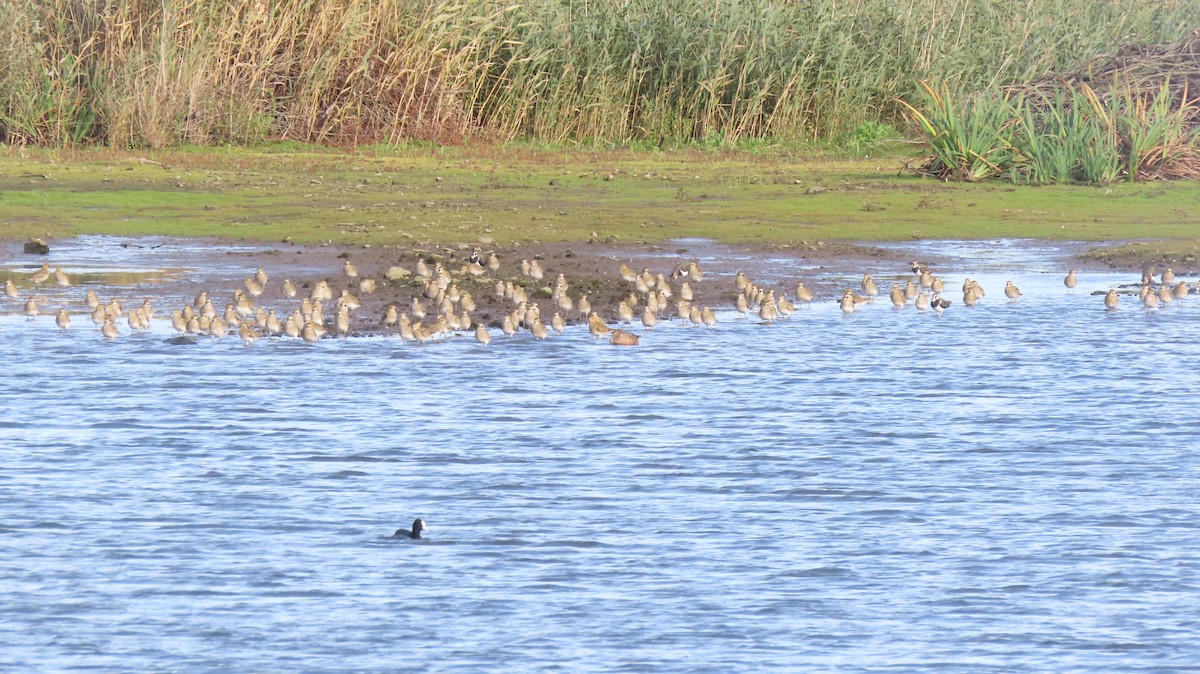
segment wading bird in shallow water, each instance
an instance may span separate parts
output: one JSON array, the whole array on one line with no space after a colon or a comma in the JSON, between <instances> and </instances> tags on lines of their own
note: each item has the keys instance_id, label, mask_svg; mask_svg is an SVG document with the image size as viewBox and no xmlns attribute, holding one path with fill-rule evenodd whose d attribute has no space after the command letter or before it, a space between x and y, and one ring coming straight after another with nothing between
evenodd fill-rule
<instances>
[{"instance_id":1,"label":"wading bird in shallow water","mask_svg":"<svg viewBox=\"0 0 1200 674\"><path fill-rule=\"evenodd\" d=\"M44 263L41 268L30 275L29 280L35 285L39 285L47 280L51 274L48 263Z\"/></svg>"},{"instance_id":2,"label":"wading bird in shallow water","mask_svg":"<svg viewBox=\"0 0 1200 674\"><path fill-rule=\"evenodd\" d=\"M247 347L252 346L255 340L258 340L259 334L246 323L241 323L239 326L239 336L243 341Z\"/></svg>"},{"instance_id":3,"label":"wading bird in shallow water","mask_svg":"<svg viewBox=\"0 0 1200 674\"><path fill-rule=\"evenodd\" d=\"M839 305L843 313L847 314L851 313L855 310L856 306L854 299L853 293L850 289L846 289L843 294L839 302Z\"/></svg>"},{"instance_id":4,"label":"wading bird in shallow water","mask_svg":"<svg viewBox=\"0 0 1200 674\"><path fill-rule=\"evenodd\" d=\"M939 314L940 314L951 305L950 301L938 295L935 295L931 298L930 303L931 307Z\"/></svg>"},{"instance_id":5,"label":"wading bird in shallow water","mask_svg":"<svg viewBox=\"0 0 1200 674\"><path fill-rule=\"evenodd\" d=\"M614 345L638 345L640 338L638 335L617 329L612 331L610 343Z\"/></svg>"},{"instance_id":6,"label":"wading bird in shallow water","mask_svg":"<svg viewBox=\"0 0 1200 674\"><path fill-rule=\"evenodd\" d=\"M1174 300L1174 296L1170 288L1164 285L1158 289L1158 297L1161 304L1165 306L1170 304Z\"/></svg>"},{"instance_id":7,"label":"wading bird in shallow water","mask_svg":"<svg viewBox=\"0 0 1200 674\"><path fill-rule=\"evenodd\" d=\"M810 305L814 298L813 293L805 286L803 282L798 282L796 286L796 296L798 301Z\"/></svg>"},{"instance_id":8,"label":"wading bird in shallow water","mask_svg":"<svg viewBox=\"0 0 1200 674\"><path fill-rule=\"evenodd\" d=\"M1117 309L1119 302L1119 298L1115 290L1111 289L1105 294L1104 302L1106 309L1110 311Z\"/></svg>"},{"instance_id":9,"label":"wading bird in shallow water","mask_svg":"<svg viewBox=\"0 0 1200 674\"><path fill-rule=\"evenodd\" d=\"M1073 294L1077 284L1076 270L1070 269L1064 280L1064 284L1068 289L1069 293Z\"/></svg>"},{"instance_id":10,"label":"wading bird in shallow water","mask_svg":"<svg viewBox=\"0 0 1200 674\"><path fill-rule=\"evenodd\" d=\"M489 344L492 338L485 325L481 323L478 323L475 329L475 339L477 343L485 346Z\"/></svg>"},{"instance_id":11,"label":"wading bird in shallow water","mask_svg":"<svg viewBox=\"0 0 1200 674\"><path fill-rule=\"evenodd\" d=\"M422 518L417 518L413 523L411 529L397 529L393 535L393 538L398 538L421 539L421 532L429 530Z\"/></svg>"},{"instance_id":12,"label":"wading bird in shallow water","mask_svg":"<svg viewBox=\"0 0 1200 674\"><path fill-rule=\"evenodd\" d=\"M1014 300L1018 299L1022 294L1018 287L1014 285L1010 279L1006 284L1004 291L1007 298Z\"/></svg>"},{"instance_id":13,"label":"wading bird in shallow water","mask_svg":"<svg viewBox=\"0 0 1200 674\"><path fill-rule=\"evenodd\" d=\"M872 297L877 296L879 293L878 285L869 274L864 274L861 284L862 289L865 295Z\"/></svg>"},{"instance_id":14,"label":"wading bird in shallow water","mask_svg":"<svg viewBox=\"0 0 1200 674\"><path fill-rule=\"evenodd\" d=\"M595 336L600 337L612 331L612 328L593 311L588 317L589 332Z\"/></svg>"}]
</instances>

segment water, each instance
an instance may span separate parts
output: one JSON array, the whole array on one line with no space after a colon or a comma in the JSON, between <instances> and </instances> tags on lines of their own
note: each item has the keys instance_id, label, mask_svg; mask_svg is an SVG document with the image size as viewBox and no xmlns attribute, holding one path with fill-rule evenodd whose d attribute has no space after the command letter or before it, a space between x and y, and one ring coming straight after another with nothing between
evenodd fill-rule
<instances>
[{"instance_id":1,"label":"water","mask_svg":"<svg viewBox=\"0 0 1200 674\"><path fill-rule=\"evenodd\" d=\"M1047 255L1001 242L923 244L944 255L983 256L944 276L953 288L967 272L990 292L983 306L967 309L958 300L942 317L877 304L845 317L828 301L768 327L722 312L716 329L660 326L633 349L597 343L581 327L537 344L526 335L480 347L467 337L421 347L382 337L303 344L290 341L165 343L170 327L106 342L91 326L59 334L49 317L0 316L0 671L619 671L996 672L1195 671L1200 659L1199 421L1190 408L1199 393L1200 298L1148 313L1129 297L1111 314L1088 292L1135 280L1126 275L1082 274L1078 295L1067 295ZM387 537L423 516L432 529L421 542ZM1027 295L1008 304L1000 289L1011 277Z\"/></svg>"}]
</instances>

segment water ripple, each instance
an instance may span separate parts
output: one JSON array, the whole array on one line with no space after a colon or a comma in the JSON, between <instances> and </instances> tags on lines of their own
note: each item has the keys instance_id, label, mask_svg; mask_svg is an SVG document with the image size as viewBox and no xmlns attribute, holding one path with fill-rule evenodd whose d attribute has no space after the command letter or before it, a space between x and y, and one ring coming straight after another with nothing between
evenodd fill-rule
<instances>
[{"instance_id":1,"label":"water ripple","mask_svg":"<svg viewBox=\"0 0 1200 674\"><path fill-rule=\"evenodd\" d=\"M1199 303L1105 314L1097 298L1068 295L1037 253L989 242L943 245L950 261L991 251L994 263L975 276L995 294L1010 275L1027 292L1018 304L994 299L934 316L870 305L846 320L826 302L767 328L724 311L712 331L661 325L636 349L608 349L577 328L544 344L516 340L484 353L463 339L419 348L383 338L308 347L287 343L168 344L169 328L110 342L85 329L59 335L44 322L2 319L0 395L0 622L0 670L475 671L1190 671L1200 659L1194 635L1200 603L1196 435L1200 422L1186 412L1200 385L1189 364L1200 338ZM418 516L430 525L423 540L389 537ZM1093 276L1087 282L1105 288L1120 277Z\"/></svg>"}]
</instances>

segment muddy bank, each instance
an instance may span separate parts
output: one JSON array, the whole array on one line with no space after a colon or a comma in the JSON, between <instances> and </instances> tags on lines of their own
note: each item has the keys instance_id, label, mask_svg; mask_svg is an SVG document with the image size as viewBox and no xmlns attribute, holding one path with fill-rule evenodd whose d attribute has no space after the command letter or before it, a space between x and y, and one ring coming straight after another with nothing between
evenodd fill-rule
<instances>
[{"instance_id":1,"label":"muddy bank","mask_svg":"<svg viewBox=\"0 0 1200 674\"><path fill-rule=\"evenodd\" d=\"M1169 267L1177 274L1188 276L1195 276L1200 273L1200 241L1173 240L1164 241L1129 242L1096 248L1081 255L1082 263L1123 271L1139 272L1144 270L1154 274Z\"/></svg>"},{"instance_id":2,"label":"muddy bank","mask_svg":"<svg viewBox=\"0 0 1200 674\"><path fill-rule=\"evenodd\" d=\"M580 299L586 297L593 310L610 323L618 322L618 304L635 292L634 284L622 279L621 267L666 277L674 295L664 317L677 315L675 304L685 281L691 286L696 305L723 308L734 306L737 292L733 280L738 271L779 294L794 295L795 283L803 279L820 299L834 299L845 285L837 277L867 269L895 269L898 274L908 269L911 260L899 253L864 245L836 242L819 242L755 247L731 246L698 240L674 242L670 245L615 245L603 243L540 244L516 246L423 244L406 248L310 247L285 244L272 247L261 258L245 253L247 275L260 265L272 276L257 303L286 309L296 302L282 296L282 280L289 277L305 295L317 282L326 281L336 297L344 290L357 297L363 306L353 314L352 330L367 333L382 331L380 321L389 304L410 313L415 297L433 314L422 276L417 273L421 261L432 270L439 264L448 271L459 289L469 293L476 306L471 318L495 329L515 305L497 292L497 282L522 288L530 304L537 304L545 323L557 312L570 325L587 319L578 309ZM559 274L566 280L574 310L561 311L552 296ZM242 280L237 278L211 278L195 286L194 290L224 287L228 295ZM523 274L523 261L537 262L543 271L541 280ZM702 281L679 274L694 262L703 272ZM219 241L206 248L212 258L228 257ZM362 293L359 282L365 278L375 279L376 287L373 293ZM358 270L358 279L348 278L343 271L347 260ZM500 267L493 271L485 263L494 254ZM645 302L639 298L637 316ZM206 260L194 260L203 267Z\"/></svg>"}]
</instances>

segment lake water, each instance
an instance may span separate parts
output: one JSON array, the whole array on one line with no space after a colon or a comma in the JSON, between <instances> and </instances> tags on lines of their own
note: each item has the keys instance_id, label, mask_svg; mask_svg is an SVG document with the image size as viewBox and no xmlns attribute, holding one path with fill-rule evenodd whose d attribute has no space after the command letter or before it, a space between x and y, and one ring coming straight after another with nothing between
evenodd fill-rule
<instances>
[{"instance_id":1,"label":"lake water","mask_svg":"<svg viewBox=\"0 0 1200 674\"><path fill-rule=\"evenodd\" d=\"M1066 295L1054 250L1005 242L928 242L919 245L962 266L942 269L955 304L943 315L891 309L885 298L845 317L832 302L819 303L769 327L722 312L714 329L666 325L647 332L636 349L596 342L580 326L540 344L525 335L479 347L468 336L422 347L383 337L301 343L294 341L167 343L170 327L158 322L151 333L104 341L82 314L73 330L57 332L52 318L0 317L0 671L432 671L1179 672L1200 670L1200 421L1190 407L1200 394L1200 296L1150 313L1127 296L1115 313L1088 292L1137 280L1129 274L1083 274L1077 295ZM965 308L956 287L968 273L989 291L982 306ZM417 516L431 527L423 541L388 538ZM1001 290L1010 277L1026 294L1009 304Z\"/></svg>"}]
</instances>

